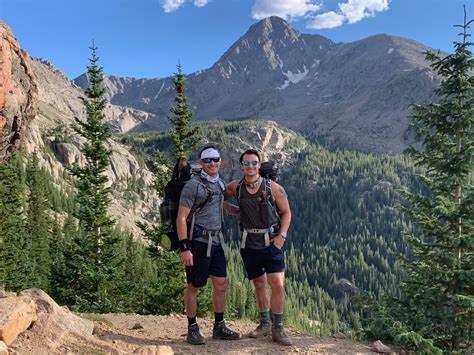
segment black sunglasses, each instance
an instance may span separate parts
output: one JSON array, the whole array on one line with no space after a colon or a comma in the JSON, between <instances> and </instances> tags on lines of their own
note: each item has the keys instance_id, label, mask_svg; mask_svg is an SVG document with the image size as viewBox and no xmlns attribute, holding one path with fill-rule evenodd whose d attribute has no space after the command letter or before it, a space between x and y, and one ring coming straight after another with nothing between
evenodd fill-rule
<instances>
[{"instance_id":1,"label":"black sunglasses","mask_svg":"<svg viewBox=\"0 0 474 355\"><path fill-rule=\"evenodd\" d=\"M258 161L254 160L250 161L244 161L243 160L242 165L246 167L250 166L251 163L252 166L256 166L258 163Z\"/></svg>"},{"instance_id":2,"label":"black sunglasses","mask_svg":"<svg viewBox=\"0 0 474 355\"><path fill-rule=\"evenodd\" d=\"M220 157L216 157L214 158L206 158L200 159L206 164L210 164L212 162L218 163L220 161Z\"/></svg>"}]
</instances>

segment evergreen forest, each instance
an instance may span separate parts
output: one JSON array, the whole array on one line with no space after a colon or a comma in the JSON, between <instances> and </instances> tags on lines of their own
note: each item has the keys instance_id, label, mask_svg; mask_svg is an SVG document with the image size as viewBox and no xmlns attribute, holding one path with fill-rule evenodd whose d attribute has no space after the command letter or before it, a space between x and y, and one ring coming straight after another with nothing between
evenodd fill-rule
<instances>
[{"instance_id":1,"label":"evergreen forest","mask_svg":"<svg viewBox=\"0 0 474 355\"><path fill-rule=\"evenodd\" d=\"M249 138L248 131L275 129L288 139L280 151L269 150L266 159L274 159L280 166L280 183L286 190L292 212L292 221L285 246L286 278L285 322L289 327L319 336L342 333L355 338L383 339L420 353L461 353L473 341L474 297L473 251L474 179L473 143L474 99L473 61L467 31L471 22L465 21L453 54L443 58L433 52L426 54L434 69L443 79L437 93L440 102L413 106L412 127L423 146L422 151L410 146L407 155L369 154L326 145L316 137L305 137L273 123L263 120L215 121L192 124L185 95L185 79L180 65L174 80L177 96L169 120L174 129L169 132L154 132L113 135L104 122L105 90L102 85L102 69L97 64L96 47L91 47L92 53L88 70L90 85L81 99L87 112L87 120L75 119L72 129L84 140L80 147L86 164L65 167L62 175L55 177L39 163L39 158L56 159L49 146L28 155L22 149L0 168L0 290L17 291L33 287L41 288L59 303L81 312L131 312L143 314L183 313L184 270L178 252L163 249L163 235L169 226L140 224L143 235L135 235L119 226L108 214L112 189L105 173L111 153L105 142L112 139L127 146L137 159L156 174L155 192L161 196L175 158L194 158L200 147L210 143L217 146L230 163L222 167L222 176L239 176L238 158L243 149L261 147L262 139ZM225 313L227 318L256 320L258 313L253 287L245 275L240 256L238 219L226 216L225 230L229 283ZM198 317L212 314L212 291L208 285L200 290Z\"/></svg>"}]
</instances>

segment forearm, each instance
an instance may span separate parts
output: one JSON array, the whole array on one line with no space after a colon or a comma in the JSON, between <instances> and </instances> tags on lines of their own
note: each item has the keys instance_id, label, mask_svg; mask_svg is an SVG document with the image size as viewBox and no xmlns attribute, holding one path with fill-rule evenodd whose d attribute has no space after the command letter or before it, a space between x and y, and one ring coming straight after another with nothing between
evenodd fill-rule
<instances>
[{"instance_id":1,"label":"forearm","mask_svg":"<svg viewBox=\"0 0 474 355\"><path fill-rule=\"evenodd\" d=\"M186 221L184 218L184 221L178 217L177 222L177 232L179 240L183 240L188 238L187 234L188 234Z\"/></svg>"},{"instance_id":2,"label":"forearm","mask_svg":"<svg viewBox=\"0 0 474 355\"><path fill-rule=\"evenodd\" d=\"M224 203L224 212L228 215L239 216L240 212L240 210L239 206L232 204L226 201Z\"/></svg>"},{"instance_id":3,"label":"forearm","mask_svg":"<svg viewBox=\"0 0 474 355\"><path fill-rule=\"evenodd\" d=\"M289 212L285 213L281 216L280 224L280 228L279 232L288 232L291 220L291 213Z\"/></svg>"}]
</instances>

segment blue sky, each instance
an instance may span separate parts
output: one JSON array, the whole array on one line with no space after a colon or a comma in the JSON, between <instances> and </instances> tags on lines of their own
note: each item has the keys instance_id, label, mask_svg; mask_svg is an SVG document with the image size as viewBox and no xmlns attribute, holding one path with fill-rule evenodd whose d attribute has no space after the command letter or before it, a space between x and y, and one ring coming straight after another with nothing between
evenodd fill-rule
<instances>
[{"instance_id":1,"label":"blue sky","mask_svg":"<svg viewBox=\"0 0 474 355\"><path fill-rule=\"evenodd\" d=\"M32 56L48 59L71 79L84 72L92 39L99 48L100 63L106 73L119 76L142 77L162 77L171 75L175 72L178 61L182 63L185 74L210 67L250 26L266 16L277 15L285 18L302 33L320 34L337 42L349 42L380 33L385 33L410 38L436 49L452 52L454 41L459 30L452 26L463 22L463 4L467 4L468 18L474 18L474 0L206 0L0 0L0 19L9 25L23 48Z\"/></svg>"}]
</instances>

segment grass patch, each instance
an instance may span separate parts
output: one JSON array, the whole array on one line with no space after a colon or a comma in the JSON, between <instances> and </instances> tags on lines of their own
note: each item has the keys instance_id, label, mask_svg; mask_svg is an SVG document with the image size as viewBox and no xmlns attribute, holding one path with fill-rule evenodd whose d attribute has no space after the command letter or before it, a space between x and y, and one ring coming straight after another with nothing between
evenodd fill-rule
<instances>
[{"instance_id":1,"label":"grass patch","mask_svg":"<svg viewBox=\"0 0 474 355\"><path fill-rule=\"evenodd\" d=\"M90 313L82 313L79 315L83 318L90 320L94 322L100 323L106 325L110 327L114 327L113 326L112 322L100 314Z\"/></svg>"},{"instance_id":2,"label":"grass patch","mask_svg":"<svg viewBox=\"0 0 474 355\"><path fill-rule=\"evenodd\" d=\"M69 350L70 351L75 354L99 355L104 355L108 354L104 351L93 347L93 346L80 342L74 342L69 340L64 343L63 347L65 347L68 351L69 354Z\"/></svg>"}]
</instances>

